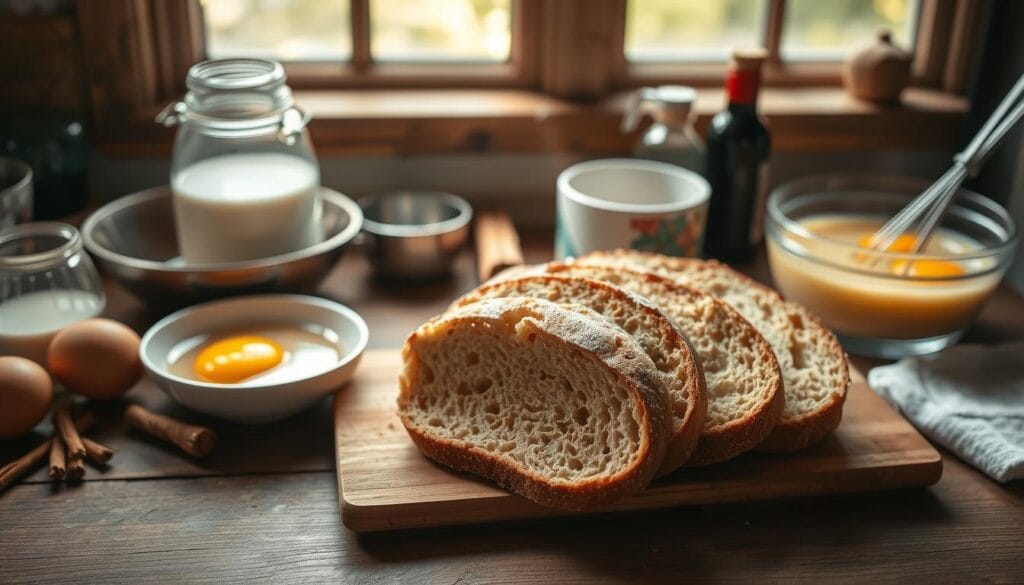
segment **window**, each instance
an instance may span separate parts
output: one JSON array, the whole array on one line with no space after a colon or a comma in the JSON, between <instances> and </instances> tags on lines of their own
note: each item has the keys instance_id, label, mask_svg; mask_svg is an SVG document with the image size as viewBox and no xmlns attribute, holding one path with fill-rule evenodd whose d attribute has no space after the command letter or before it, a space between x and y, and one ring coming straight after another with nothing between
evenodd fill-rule
<instances>
[{"instance_id":1,"label":"window","mask_svg":"<svg viewBox=\"0 0 1024 585\"><path fill-rule=\"evenodd\" d=\"M249 56L271 58L284 62L293 84L298 87L453 86L493 85L526 86L532 81L530 65L526 63L530 33L522 24L538 0L202 0L206 53L210 58Z\"/></svg>"},{"instance_id":2,"label":"window","mask_svg":"<svg viewBox=\"0 0 1024 585\"><path fill-rule=\"evenodd\" d=\"M622 85L665 82L672 76L684 78L689 71L691 84L704 85L720 84L724 64L732 47L762 46L767 49L769 62L768 83L788 85L837 85L839 81L839 63L859 44L870 41L881 27L891 29L896 43L913 52L921 4L928 4L934 13L939 3L933 0L628 0L624 55L617 77Z\"/></svg>"},{"instance_id":3,"label":"window","mask_svg":"<svg viewBox=\"0 0 1024 585\"><path fill-rule=\"evenodd\" d=\"M874 36L879 29L885 28L891 30L895 44L912 50L914 28L917 3L913 0L830 0L826 3L819 0L787 0L784 13L781 54L784 60L842 60L851 49Z\"/></svg>"},{"instance_id":4,"label":"window","mask_svg":"<svg viewBox=\"0 0 1024 585\"><path fill-rule=\"evenodd\" d=\"M505 62L510 58L511 35L510 0L370 0L370 23L371 57L379 61L416 62L442 61L467 62Z\"/></svg>"},{"instance_id":5,"label":"window","mask_svg":"<svg viewBox=\"0 0 1024 585\"><path fill-rule=\"evenodd\" d=\"M210 58L238 57L260 57L288 61L325 61L350 59L352 53L350 4L333 0L298 0L286 1L264 0L203 0L206 53Z\"/></svg>"},{"instance_id":6,"label":"window","mask_svg":"<svg viewBox=\"0 0 1024 585\"><path fill-rule=\"evenodd\" d=\"M728 0L717 2L702 0L630 0L627 5L625 53L628 61L636 62L669 61L723 61L728 57L729 47L739 45L744 46L762 44L767 4L767 0Z\"/></svg>"},{"instance_id":7,"label":"window","mask_svg":"<svg viewBox=\"0 0 1024 585\"><path fill-rule=\"evenodd\" d=\"M980 49L987 3L970 0L174 0L114 0L73 3L82 42L94 127L102 143L117 145L118 152L158 154L169 151L171 132L153 124L153 117L165 104L182 96L187 68L206 57L261 56L284 61L291 85L315 114L312 130L320 151L381 153L562 150L614 152L626 143L617 126L622 93L638 86L670 83L721 88L730 45L761 45L770 53L764 83L770 87L808 86L814 91L773 100L801 133L792 144L808 145L806 115L816 116L815 130L836 145L898 143L893 120L877 125L885 135L868 137L863 120L884 114L850 104L840 91L840 61L853 44L869 39L880 24L892 29L897 42L914 50L914 84L938 91L908 108L903 114L937 120L936 132L955 124L965 108L963 96ZM904 142L926 139L916 135L897 138Z\"/></svg>"},{"instance_id":8,"label":"window","mask_svg":"<svg viewBox=\"0 0 1024 585\"><path fill-rule=\"evenodd\" d=\"M299 88L402 87L520 87L559 95L596 97L616 89L654 83L684 82L699 86L720 86L731 47L764 46L772 66L766 77L768 85L839 85L839 64L855 45L869 41L880 28L890 28L897 43L913 51L919 27L926 36L948 35L949 25L965 0L609 0L201 0L207 57L260 56L285 61L293 85ZM580 82L565 81L576 75Z\"/></svg>"}]
</instances>

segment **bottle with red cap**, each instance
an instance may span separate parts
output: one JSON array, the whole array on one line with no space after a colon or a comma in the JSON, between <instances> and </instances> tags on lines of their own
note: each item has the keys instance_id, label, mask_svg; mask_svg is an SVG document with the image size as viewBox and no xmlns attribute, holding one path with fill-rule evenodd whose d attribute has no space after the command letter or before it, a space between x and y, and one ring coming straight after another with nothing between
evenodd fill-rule
<instances>
[{"instance_id":1,"label":"bottle with red cap","mask_svg":"<svg viewBox=\"0 0 1024 585\"><path fill-rule=\"evenodd\" d=\"M765 57L764 50L748 50L733 51L725 83L728 102L727 108L713 117L707 137L707 177L712 187L705 241L705 255L725 261L743 261L750 258L755 247L763 237L763 217L764 193L768 186L766 172L770 148L770 134L758 115L756 104L760 83L760 70Z\"/></svg>"}]
</instances>

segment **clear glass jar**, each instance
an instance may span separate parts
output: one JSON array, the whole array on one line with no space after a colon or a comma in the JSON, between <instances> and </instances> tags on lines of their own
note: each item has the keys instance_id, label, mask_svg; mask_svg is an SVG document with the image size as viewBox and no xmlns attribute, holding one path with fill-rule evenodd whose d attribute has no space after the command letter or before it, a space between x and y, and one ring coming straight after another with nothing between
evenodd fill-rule
<instances>
[{"instance_id":1,"label":"clear glass jar","mask_svg":"<svg viewBox=\"0 0 1024 585\"><path fill-rule=\"evenodd\" d=\"M174 145L170 180L174 198L175 219L181 255L186 264L228 263L266 258L300 250L320 242L319 168L306 127L310 117L295 106L282 65L272 61L242 58L205 61L190 68L187 78L188 91L184 101L169 105L156 119L166 126L179 126Z\"/></svg>"},{"instance_id":2,"label":"clear glass jar","mask_svg":"<svg viewBox=\"0 0 1024 585\"><path fill-rule=\"evenodd\" d=\"M692 107L696 97L696 91L691 87L685 86L668 85L641 88L634 93L627 104L621 128L623 132L631 132L636 129L644 113L649 113L655 122L644 132L634 150L636 158L665 162L686 168L703 176L705 171L706 147L693 125Z\"/></svg>"},{"instance_id":3,"label":"clear glass jar","mask_svg":"<svg viewBox=\"0 0 1024 585\"><path fill-rule=\"evenodd\" d=\"M19 355L45 365L48 343L60 329L74 322L99 315L105 307L105 297L101 280L91 259L83 249L82 239L77 229L67 224L50 222L24 224L0 231L0 355Z\"/></svg>"}]
</instances>

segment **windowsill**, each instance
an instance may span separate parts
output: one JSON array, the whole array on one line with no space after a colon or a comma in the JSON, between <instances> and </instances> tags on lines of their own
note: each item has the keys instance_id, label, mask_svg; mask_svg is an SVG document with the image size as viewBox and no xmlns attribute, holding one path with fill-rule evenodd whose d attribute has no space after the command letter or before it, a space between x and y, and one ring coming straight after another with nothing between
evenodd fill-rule
<instances>
[{"instance_id":1,"label":"windowsill","mask_svg":"<svg viewBox=\"0 0 1024 585\"><path fill-rule=\"evenodd\" d=\"M578 103L523 90L488 89L484 90L307 90L295 92L298 103L314 115L310 130L319 155L402 156L406 155L505 152L545 152L620 153L629 151L637 136L620 133L619 124L627 92L595 103ZM908 89L899 106L882 107L854 100L839 87L815 88L765 88L759 106L773 133L773 150L782 151L862 150L936 148L954 148L968 103L965 98L927 89ZM156 127L150 111L140 111L133 121L102 142L101 149L105 154L129 156L168 156L173 133ZM725 105L722 89L700 88L696 105L698 129L704 130L711 116Z\"/></svg>"}]
</instances>

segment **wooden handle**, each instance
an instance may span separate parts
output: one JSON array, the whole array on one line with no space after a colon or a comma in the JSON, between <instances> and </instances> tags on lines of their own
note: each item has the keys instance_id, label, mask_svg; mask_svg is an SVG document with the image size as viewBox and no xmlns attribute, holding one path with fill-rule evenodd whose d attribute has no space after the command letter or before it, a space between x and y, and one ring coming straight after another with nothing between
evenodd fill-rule
<instances>
[{"instance_id":1,"label":"wooden handle","mask_svg":"<svg viewBox=\"0 0 1024 585\"><path fill-rule=\"evenodd\" d=\"M475 236L478 272L480 282L486 281L497 273L507 268L524 264L523 256L518 235L511 219L507 213L495 211L486 211L478 214L475 229Z\"/></svg>"}]
</instances>

